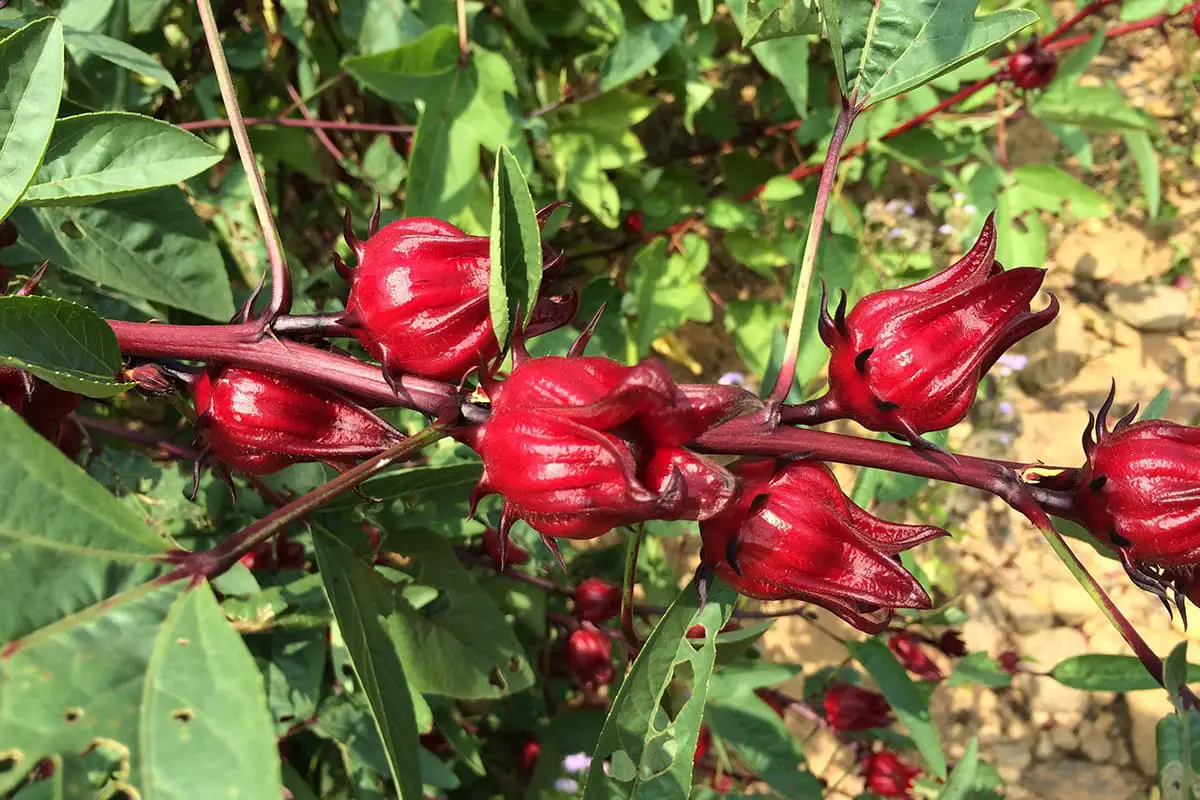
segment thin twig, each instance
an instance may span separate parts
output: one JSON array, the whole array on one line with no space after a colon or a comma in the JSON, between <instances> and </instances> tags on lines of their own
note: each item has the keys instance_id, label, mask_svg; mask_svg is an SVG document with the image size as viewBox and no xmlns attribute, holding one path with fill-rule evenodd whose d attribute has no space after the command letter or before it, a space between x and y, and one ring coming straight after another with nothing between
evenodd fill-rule
<instances>
[{"instance_id":1,"label":"thin twig","mask_svg":"<svg viewBox=\"0 0 1200 800\"><path fill-rule=\"evenodd\" d=\"M319 142L324 146L327 151L338 163L346 160L345 156L333 142L325 131L320 128L315 128L314 133ZM304 103L302 98L294 86L289 81L286 87L289 95L296 104L296 108L305 120L313 121L313 116Z\"/></svg>"},{"instance_id":2,"label":"thin twig","mask_svg":"<svg viewBox=\"0 0 1200 800\"><path fill-rule=\"evenodd\" d=\"M331 131L395 134L411 135L415 130L415 126L411 125L353 122L313 119L294 119L282 117L255 117L243 119L243 123L248 127L276 126ZM230 121L226 119L208 119L196 121L180 123L176 127L191 131L226 128L230 127Z\"/></svg>"}]
</instances>

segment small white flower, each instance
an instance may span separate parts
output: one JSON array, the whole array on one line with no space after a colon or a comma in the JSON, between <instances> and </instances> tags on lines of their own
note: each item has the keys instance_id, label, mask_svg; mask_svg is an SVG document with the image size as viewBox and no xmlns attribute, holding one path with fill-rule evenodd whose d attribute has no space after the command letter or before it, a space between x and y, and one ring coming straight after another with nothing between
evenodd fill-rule
<instances>
[{"instance_id":1,"label":"small white flower","mask_svg":"<svg viewBox=\"0 0 1200 800\"><path fill-rule=\"evenodd\" d=\"M569 773L577 773L585 771L590 767L592 760L591 756L585 752L577 752L579 753L569 754L562 760L563 768Z\"/></svg>"},{"instance_id":2,"label":"small white flower","mask_svg":"<svg viewBox=\"0 0 1200 800\"><path fill-rule=\"evenodd\" d=\"M973 204L966 204L963 208L964 211L969 214L975 214L977 210Z\"/></svg>"},{"instance_id":3,"label":"small white flower","mask_svg":"<svg viewBox=\"0 0 1200 800\"><path fill-rule=\"evenodd\" d=\"M1024 355L1018 354L1006 353L998 358L995 363L1005 371L1003 374L1010 374L1015 371L1022 371L1028 364L1028 357Z\"/></svg>"},{"instance_id":4,"label":"small white flower","mask_svg":"<svg viewBox=\"0 0 1200 800\"><path fill-rule=\"evenodd\" d=\"M743 386L747 377L742 373L734 371L725 373L718 379L718 383L722 385L728 385Z\"/></svg>"},{"instance_id":5,"label":"small white flower","mask_svg":"<svg viewBox=\"0 0 1200 800\"><path fill-rule=\"evenodd\" d=\"M910 204L906 204L903 209L905 215L909 216L913 216L915 214L915 210L914 206Z\"/></svg>"},{"instance_id":6,"label":"small white flower","mask_svg":"<svg viewBox=\"0 0 1200 800\"><path fill-rule=\"evenodd\" d=\"M891 213L896 213L901 207L902 203L898 200L889 200L884 206L884 211Z\"/></svg>"},{"instance_id":7,"label":"small white flower","mask_svg":"<svg viewBox=\"0 0 1200 800\"><path fill-rule=\"evenodd\" d=\"M937 229L939 234L946 236L952 235L954 232L954 227L948 223L944 223Z\"/></svg>"},{"instance_id":8,"label":"small white flower","mask_svg":"<svg viewBox=\"0 0 1200 800\"><path fill-rule=\"evenodd\" d=\"M559 778L554 785L556 790L569 794L575 794L579 789L579 785L576 780L569 778Z\"/></svg>"},{"instance_id":9,"label":"small white flower","mask_svg":"<svg viewBox=\"0 0 1200 800\"><path fill-rule=\"evenodd\" d=\"M957 202L961 202L965 199L965 195L961 192L954 192L952 196L953 200Z\"/></svg>"},{"instance_id":10,"label":"small white flower","mask_svg":"<svg viewBox=\"0 0 1200 800\"><path fill-rule=\"evenodd\" d=\"M892 238L898 238L903 235L903 231L900 227L895 227L890 230L888 234Z\"/></svg>"}]
</instances>

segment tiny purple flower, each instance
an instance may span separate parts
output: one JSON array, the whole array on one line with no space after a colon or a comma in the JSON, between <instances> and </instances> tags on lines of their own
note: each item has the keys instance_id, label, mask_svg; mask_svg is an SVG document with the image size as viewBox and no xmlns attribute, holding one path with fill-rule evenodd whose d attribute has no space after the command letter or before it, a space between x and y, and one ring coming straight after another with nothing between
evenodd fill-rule
<instances>
[{"instance_id":1,"label":"tiny purple flower","mask_svg":"<svg viewBox=\"0 0 1200 800\"><path fill-rule=\"evenodd\" d=\"M915 213L915 207L911 204L906 204L903 208L904 214L908 216L913 216Z\"/></svg>"},{"instance_id":2,"label":"tiny purple flower","mask_svg":"<svg viewBox=\"0 0 1200 800\"><path fill-rule=\"evenodd\" d=\"M901 206L901 202L898 200L890 200L884 205L884 210L890 213L894 213L899 210Z\"/></svg>"},{"instance_id":3,"label":"tiny purple flower","mask_svg":"<svg viewBox=\"0 0 1200 800\"><path fill-rule=\"evenodd\" d=\"M722 385L728 385L743 386L746 380L746 376L740 372L733 371L724 373L718 380L718 383Z\"/></svg>"},{"instance_id":4,"label":"tiny purple flower","mask_svg":"<svg viewBox=\"0 0 1200 800\"><path fill-rule=\"evenodd\" d=\"M897 238L903 235L903 231L900 227L895 227L890 230L888 235L892 238Z\"/></svg>"},{"instance_id":5,"label":"tiny purple flower","mask_svg":"<svg viewBox=\"0 0 1200 800\"><path fill-rule=\"evenodd\" d=\"M1001 444L1005 446L1011 445L1012 441L1012 436L1006 433L1002 433L997 435L997 441Z\"/></svg>"},{"instance_id":6,"label":"tiny purple flower","mask_svg":"<svg viewBox=\"0 0 1200 800\"><path fill-rule=\"evenodd\" d=\"M1006 353L998 358L995 363L997 375L1006 376L1014 372L1022 370L1028 365L1028 357L1020 354Z\"/></svg>"},{"instance_id":7,"label":"tiny purple flower","mask_svg":"<svg viewBox=\"0 0 1200 800\"><path fill-rule=\"evenodd\" d=\"M592 759L590 755L585 752L577 752L579 753L569 754L564 758L562 763L565 771L572 774L586 771L590 766Z\"/></svg>"},{"instance_id":8,"label":"tiny purple flower","mask_svg":"<svg viewBox=\"0 0 1200 800\"><path fill-rule=\"evenodd\" d=\"M575 794L579 789L579 785L576 780L569 778L561 778L556 780L554 785L556 790L569 794Z\"/></svg>"},{"instance_id":9,"label":"tiny purple flower","mask_svg":"<svg viewBox=\"0 0 1200 800\"><path fill-rule=\"evenodd\" d=\"M1014 407L1009 401L1001 401L998 405L998 410L1001 415L1006 416L1011 416L1014 412Z\"/></svg>"}]
</instances>

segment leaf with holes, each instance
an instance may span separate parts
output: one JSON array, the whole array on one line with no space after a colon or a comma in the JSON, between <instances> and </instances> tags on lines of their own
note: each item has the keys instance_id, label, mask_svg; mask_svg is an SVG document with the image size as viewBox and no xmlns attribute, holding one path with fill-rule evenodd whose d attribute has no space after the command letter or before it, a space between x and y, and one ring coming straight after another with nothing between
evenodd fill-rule
<instances>
[{"instance_id":1,"label":"leaf with holes","mask_svg":"<svg viewBox=\"0 0 1200 800\"><path fill-rule=\"evenodd\" d=\"M0 40L0 77L4 86L0 96L0 219L4 219L20 199L38 169L49 141L60 101L63 86L64 50L62 27L56 19L48 17L34 22Z\"/></svg>"},{"instance_id":2,"label":"leaf with holes","mask_svg":"<svg viewBox=\"0 0 1200 800\"><path fill-rule=\"evenodd\" d=\"M157 580L169 569L157 559L168 547L127 508L19 420L12 411L0 405L0 483L9 488L0 510L0 534L6 558L0 561L0 582L23 602L0 606L0 740L15 761L0 773L0 792L9 791L40 758L60 757L64 797L92 797L100 787L92 784L96 759L112 761L113 772L105 789L166 798L278 795L280 782L275 742L260 677L242 641L222 615L208 584Z\"/></svg>"},{"instance_id":3,"label":"leaf with holes","mask_svg":"<svg viewBox=\"0 0 1200 800\"><path fill-rule=\"evenodd\" d=\"M89 308L54 298L41 297L0 296L0 364L25 369L61 389L91 397L104 398L121 393L133 385L115 381L114 377L121 367L121 354L114 334L105 321Z\"/></svg>"},{"instance_id":4,"label":"leaf with holes","mask_svg":"<svg viewBox=\"0 0 1200 800\"><path fill-rule=\"evenodd\" d=\"M517 325L528 321L538 297L543 269L542 249L536 209L519 164L507 147L501 146L497 156L493 180L493 204L490 243L489 307L494 333L502 349L508 348L510 335Z\"/></svg>"}]
</instances>

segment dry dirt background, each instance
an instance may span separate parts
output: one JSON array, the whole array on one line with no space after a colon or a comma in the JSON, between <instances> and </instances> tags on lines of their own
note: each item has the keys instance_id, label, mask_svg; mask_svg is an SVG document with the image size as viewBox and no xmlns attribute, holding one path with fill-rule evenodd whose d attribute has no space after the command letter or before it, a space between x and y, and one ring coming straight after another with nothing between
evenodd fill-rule
<instances>
[{"instance_id":1,"label":"dry dirt background","mask_svg":"<svg viewBox=\"0 0 1200 800\"><path fill-rule=\"evenodd\" d=\"M1091 70L1096 77L1117 82L1135 104L1157 119L1167 140L1160 145L1163 200L1178 209L1173 223L1152 225L1142 203L1113 195L1117 218L1054 224L1046 285L1063 305L1057 322L1018 348L1030 358L1027 368L1001 383L1000 397L983 410L993 422L951 438L958 451L1074 466L1082 462L1080 437L1089 409L1098 406L1116 377L1118 408L1149 400L1164 386L1172 390L1168 417L1184 423L1200 423L1200 296L1195 279L1180 289L1166 278L1173 265L1196 261L1200 251L1200 48L1189 27L1177 25L1168 40L1159 30L1133 34L1108 47ZM1101 800L1150 797L1155 793L1155 723L1172 709L1163 691L1086 694L1037 675L1021 674L1009 690L995 691L966 687L937 690L934 709L950 759L957 759L971 736L979 736L981 754L1007 781L1006 797ZM1004 505L967 490L950 489L954 542L939 545L943 558L955 568L969 620L962 630L970 650L995 654L1011 649L1028 658L1027 668L1044 672L1062 659L1084 653L1126 653L1125 645L1031 526ZM1076 544L1075 550L1161 655L1184 637L1200 641L1200 613L1193 608L1191 632L1169 619L1159 600L1130 586L1120 566ZM1105 193L1116 192L1120 169L1114 156L1120 140L1096 136L1096 171L1086 176L1033 120L1018 121L1010 126L1010 154L1014 164L1043 160L1048 147L1057 150L1070 170ZM814 668L842 663L844 647L800 619L780 619L765 639L768 656ZM854 797L862 787L849 754L830 736L791 715L813 769L831 782L846 773L829 797ZM830 618L827 627L851 638L855 632ZM1062 18L1074 6L1055 9Z\"/></svg>"}]
</instances>

